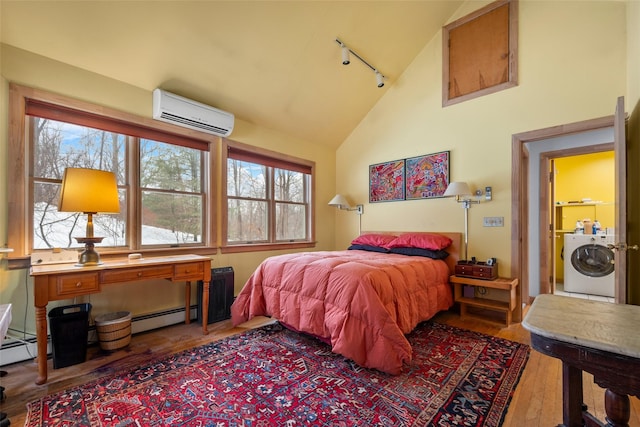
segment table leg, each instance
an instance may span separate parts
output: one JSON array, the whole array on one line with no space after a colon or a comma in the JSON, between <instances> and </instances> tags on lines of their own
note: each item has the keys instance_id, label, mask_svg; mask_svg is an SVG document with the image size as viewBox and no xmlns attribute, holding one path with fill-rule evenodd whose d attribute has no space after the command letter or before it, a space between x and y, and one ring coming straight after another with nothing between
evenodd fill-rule
<instances>
[{"instance_id":1,"label":"table leg","mask_svg":"<svg viewBox=\"0 0 640 427\"><path fill-rule=\"evenodd\" d=\"M208 280L204 280L203 282L202 305L201 309L202 317L202 322L203 334L206 335L208 334L208 319L209 297L209 286L210 282Z\"/></svg>"},{"instance_id":2,"label":"table leg","mask_svg":"<svg viewBox=\"0 0 640 427\"><path fill-rule=\"evenodd\" d=\"M618 427L628 427L630 418L630 401L628 395L624 394L619 394L607 389L605 392L605 407L607 426Z\"/></svg>"},{"instance_id":3,"label":"table leg","mask_svg":"<svg viewBox=\"0 0 640 427\"><path fill-rule=\"evenodd\" d=\"M191 291L191 283L190 281L186 281L185 296L185 324L190 324L190 309L191 295L190 297Z\"/></svg>"},{"instance_id":4,"label":"table leg","mask_svg":"<svg viewBox=\"0 0 640 427\"><path fill-rule=\"evenodd\" d=\"M37 345L37 353L38 375L35 383L39 385L46 383L47 379L47 330L46 307L36 307L35 308L36 331Z\"/></svg>"},{"instance_id":5,"label":"table leg","mask_svg":"<svg viewBox=\"0 0 640 427\"><path fill-rule=\"evenodd\" d=\"M579 369L570 365L563 361L562 367L563 383L563 427L583 427L582 413L583 409L583 388L582 371Z\"/></svg>"}]
</instances>

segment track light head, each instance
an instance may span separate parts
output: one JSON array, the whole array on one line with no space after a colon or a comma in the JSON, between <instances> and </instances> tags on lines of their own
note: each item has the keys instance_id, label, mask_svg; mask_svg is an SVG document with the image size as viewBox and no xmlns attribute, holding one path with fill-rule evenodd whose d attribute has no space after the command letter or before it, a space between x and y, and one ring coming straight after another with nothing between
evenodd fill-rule
<instances>
[{"instance_id":1,"label":"track light head","mask_svg":"<svg viewBox=\"0 0 640 427\"><path fill-rule=\"evenodd\" d=\"M381 73L376 70L375 71L376 79L377 83L377 87L381 88L382 87L384 86L384 77Z\"/></svg>"},{"instance_id":2,"label":"track light head","mask_svg":"<svg viewBox=\"0 0 640 427\"><path fill-rule=\"evenodd\" d=\"M342 64L345 65L349 65L350 63L350 55L349 50L343 43L342 48Z\"/></svg>"}]
</instances>

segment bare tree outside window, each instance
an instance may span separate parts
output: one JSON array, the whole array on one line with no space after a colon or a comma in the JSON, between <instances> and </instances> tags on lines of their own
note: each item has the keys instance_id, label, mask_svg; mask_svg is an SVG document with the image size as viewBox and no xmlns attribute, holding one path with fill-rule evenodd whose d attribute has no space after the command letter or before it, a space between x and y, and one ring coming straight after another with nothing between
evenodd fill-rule
<instances>
[{"instance_id":1,"label":"bare tree outside window","mask_svg":"<svg viewBox=\"0 0 640 427\"><path fill-rule=\"evenodd\" d=\"M275 186L276 216L276 236L277 240L298 240L306 238L306 216L304 174L299 172L282 169L275 169Z\"/></svg>"},{"instance_id":2,"label":"bare tree outside window","mask_svg":"<svg viewBox=\"0 0 640 427\"><path fill-rule=\"evenodd\" d=\"M231 244L238 243L249 244L254 243L303 241L308 238L308 188L310 180L309 174L263 164L228 158L227 163L227 242Z\"/></svg>"},{"instance_id":3,"label":"bare tree outside window","mask_svg":"<svg viewBox=\"0 0 640 427\"><path fill-rule=\"evenodd\" d=\"M268 242L268 209L267 190L268 170L265 166L237 160L229 159L227 170L228 222L228 242Z\"/></svg>"},{"instance_id":4,"label":"bare tree outside window","mask_svg":"<svg viewBox=\"0 0 640 427\"><path fill-rule=\"evenodd\" d=\"M202 152L195 149L144 139L140 142L140 158L141 168L140 187L142 191L142 222L143 226L142 245L164 243L177 245L202 242L204 194L202 190Z\"/></svg>"},{"instance_id":5,"label":"bare tree outside window","mask_svg":"<svg viewBox=\"0 0 640 427\"><path fill-rule=\"evenodd\" d=\"M124 183L126 136L53 120L30 117L34 153L33 182L33 249L81 247L73 237L84 236L86 228L86 215L80 213L58 212L59 193L65 169L69 167L98 169L115 172L119 186ZM97 215L94 220L96 234L104 238L104 246L121 246L125 244L126 192L120 191L121 213L112 215Z\"/></svg>"},{"instance_id":6,"label":"bare tree outside window","mask_svg":"<svg viewBox=\"0 0 640 427\"><path fill-rule=\"evenodd\" d=\"M64 170L69 167L88 168L115 172L120 190L120 213L111 215L99 214L94 217L95 235L104 238L100 247L131 246L131 236L127 236L127 207L130 188L140 192L141 245L176 245L202 243L203 233L203 209L204 199L202 170L204 153L199 150L125 135L73 124L35 117L29 117L34 151L33 206L33 249L81 247L74 238L84 236L87 217L82 213L58 212L57 206ZM127 154L130 144L139 147L140 169L140 183L127 183Z\"/></svg>"}]
</instances>

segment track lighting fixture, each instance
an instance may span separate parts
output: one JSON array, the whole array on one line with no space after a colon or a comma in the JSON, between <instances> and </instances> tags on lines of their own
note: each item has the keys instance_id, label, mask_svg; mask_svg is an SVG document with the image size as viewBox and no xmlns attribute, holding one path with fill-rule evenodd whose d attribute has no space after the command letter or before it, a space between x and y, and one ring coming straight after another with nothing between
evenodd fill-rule
<instances>
[{"instance_id":1,"label":"track lighting fixture","mask_svg":"<svg viewBox=\"0 0 640 427\"><path fill-rule=\"evenodd\" d=\"M343 43L342 45L342 64L345 65L351 64L350 63L350 55L349 50Z\"/></svg>"},{"instance_id":2,"label":"track lighting fixture","mask_svg":"<svg viewBox=\"0 0 640 427\"><path fill-rule=\"evenodd\" d=\"M384 86L384 82L385 76L381 73L374 67L370 64L354 51L347 47L343 42L336 38L335 41L341 46L342 52L342 64L346 65L350 64L350 54L352 54L365 65L371 69L374 73L376 78L377 86L380 88Z\"/></svg>"}]
</instances>

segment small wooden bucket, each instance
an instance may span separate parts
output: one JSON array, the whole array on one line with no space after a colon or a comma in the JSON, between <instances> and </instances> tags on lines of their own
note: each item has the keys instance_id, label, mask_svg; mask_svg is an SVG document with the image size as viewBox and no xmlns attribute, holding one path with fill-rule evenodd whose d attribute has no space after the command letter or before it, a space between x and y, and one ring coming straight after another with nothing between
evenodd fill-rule
<instances>
[{"instance_id":1,"label":"small wooden bucket","mask_svg":"<svg viewBox=\"0 0 640 427\"><path fill-rule=\"evenodd\" d=\"M125 347L130 343L131 337L131 313L127 311L111 313L98 316L94 319L101 349L111 351Z\"/></svg>"}]
</instances>

